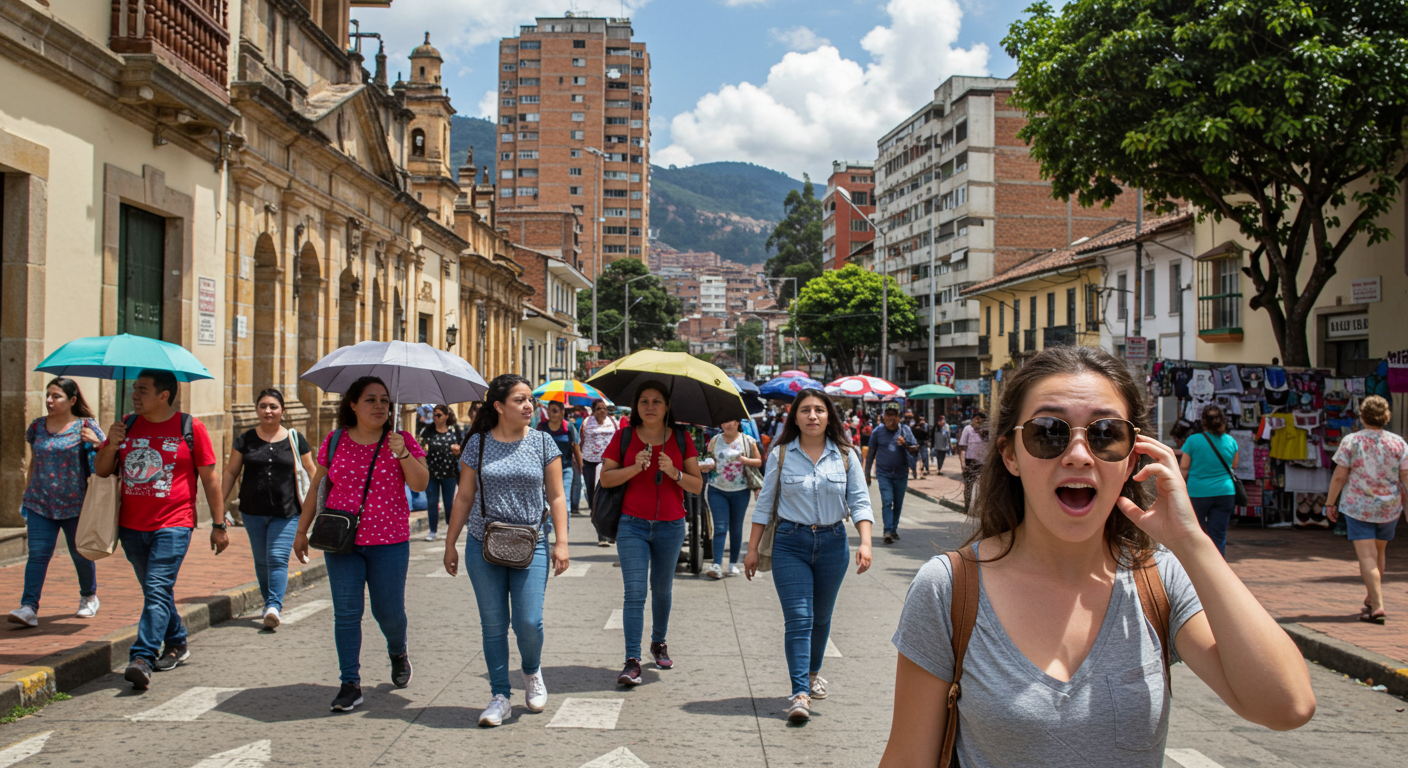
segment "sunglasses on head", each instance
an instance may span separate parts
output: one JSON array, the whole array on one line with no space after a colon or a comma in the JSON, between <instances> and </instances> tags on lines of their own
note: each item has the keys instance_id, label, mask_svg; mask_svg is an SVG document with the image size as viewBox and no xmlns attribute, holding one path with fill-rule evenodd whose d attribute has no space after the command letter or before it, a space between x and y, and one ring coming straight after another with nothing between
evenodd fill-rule
<instances>
[{"instance_id":1,"label":"sunglasses on head","mask_svg":"<svg viewBox=\"0 0 1408 768\"><path fill-rule=\"evenodd\" d=\"M1083 430L1086 434L1086 441L1092 454L1104 462L1117 462L1126 459L1132 452L1139 429L1128 420L1117 418L1104 418L1093 421L1085 427L1073 427L1063 419L1047 416L1038 416L1013 429L1021 431L1022 443L1029 454L1040 459L1055 459L1064 454L1072 439L1074 430Z\"/></svg>"}]
</instances>

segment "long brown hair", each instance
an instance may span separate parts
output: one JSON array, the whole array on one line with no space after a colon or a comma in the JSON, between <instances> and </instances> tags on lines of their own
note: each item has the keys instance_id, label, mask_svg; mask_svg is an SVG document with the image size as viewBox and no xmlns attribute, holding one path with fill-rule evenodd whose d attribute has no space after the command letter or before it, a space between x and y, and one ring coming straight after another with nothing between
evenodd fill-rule
<instances>
[{"instance_id":1,"label":"long brown hair","mask_svg":"<svg viewBox=\"0 0 1408 768\"><path fill-rule=\"evenodd\" d=\"M830 397L822 390L814 388L807 388L798 393L792 405L789 409L783 430L776 445L784 445L800 438L800 428L797 423L797 411L803 399L812 398L819 399L825 404L828 416L825 437L833 442L840 451L847 451L852 447L844 425L842 415Z\"/></svg>"},{"instance_id":2,"label":"long brown hair","mask_svg":"<svg viewBox=\"0 0 1408 768\"><path fill-rule=\"evenodd\" d=\"M1006 380L994 423L990 426L991 447L979 478L974 512L978 521L978 529L964 546L995 536L1004 541L1004 548L993 560L1007 556L1013 544L1012 532L1025 520L1025 496L1021 479L1010 472L999 456L1013 438L1027 394L1034 384L1048 377L1092 373L1105 377L1120 394L1128 406L1128 419L1146 435L1150 432L1149 414L1143 388L1136 383L1124 363L1101 349L1081 346L1060 346L1044 349ZM1104 527L1104 539L1112 555L1121 566L1130 568L1143 564L1152 553L1155 542L1116 508L1110 514ZM1153 502L1153 494L1141 484L1126 481L1121 493L1141 508L1146 508Z\"/></svg>"}]
</instances>

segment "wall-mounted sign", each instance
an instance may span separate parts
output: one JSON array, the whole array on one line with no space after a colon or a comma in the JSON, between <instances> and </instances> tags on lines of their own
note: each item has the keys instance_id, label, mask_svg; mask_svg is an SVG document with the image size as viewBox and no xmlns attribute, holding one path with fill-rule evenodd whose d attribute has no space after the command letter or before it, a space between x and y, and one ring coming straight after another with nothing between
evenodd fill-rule
<instances>
[{"instance_id":1,"label":"wall-mounted sign","mask_svg":"<svg viewBox=\"0 0 1408 768\"><path fill-rule=\"evenodd\" d=\"M1327 318L1327 338L1333 339L1340 338L1365 336L1369 335L1369 316L1367 312L1357 314L1348 314L1334 315Z\"/></svg>"},{"instance_id":2,"label":"wall-mounted sign","mask_svg":"<svg viewBox=\"0 0 1408 768\"><path fill-rule=\"evenodd\" d=\"M236 334L238 338L247 338L248 330L247 317L244 315L237 315L236 320Z\"/></svg>"},{"instance_id":3,"label":"wall-mounted sign","mask_svg":"<svg viewBox=\"0 0 1408 768\"><path fill-rule=\"evenodd\" d=\"M216 345L215 313L216 307L216 282L213 278L198 277L198 334L197 343L203 345Z\"/></svg>"},{"instance_id":4,"label":"wall-mounted sign","mask_svg":"<svg viewBox=\"0 0 1408 768\"><path fill-rule=\"evenodd\" d=\"M940 362L936 366L934 383L939 385L952 387L952 383L955 375L955 367L953 363L949 362Z\"/></svg>"},{"instance_id":5,"label":"wall-mounted sign","mask_svg":"<svg viewBox=\"0 0 1408 768\"><path fill-rule=\"evenodd\" d=\"M954 380L952 387L958 395L976 395L980 394L980 380L976 379L966 379L964 380Z\"/></svg>"},{"instance_id":6,"label":"wall-mounted sign","mask_svg":"<svg viewBox=\"0 0 1408 768\"><path fill-rule=\"evenodd\" d=\"M1143 363L1147 362L1148 354L1148 345L1146 337L1128 336L1125 341L1125 359L1129 362Z\"/></svg>"},{"instance_id":7,"label":"wall-mounted sign","mask_svg":"<svg viewBox=\"0 0 1408 768\"><path fill-rule=\"evenodd\" d=\"M1381 277L1376 277L1355 279L1351 281L1351 303L1360 304L1379 302L1382 300L1381 287Z\"/></svg>"}]
</instances>

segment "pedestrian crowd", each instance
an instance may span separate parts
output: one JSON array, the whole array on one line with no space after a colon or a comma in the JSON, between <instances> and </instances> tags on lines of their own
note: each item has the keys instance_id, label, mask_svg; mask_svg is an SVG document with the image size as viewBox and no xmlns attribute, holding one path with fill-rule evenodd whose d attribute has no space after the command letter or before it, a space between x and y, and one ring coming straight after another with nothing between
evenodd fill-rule
<instances>
[{"instance_id":1,"label":"pedestrian crowd","mask_svg":"<svg viewBox=\"0 0 1408 768\"><path fill-rule=\"evenodd\" d=\"M408 492L427 493L428 541L440 539L439 509L445 508L443 568L468 577L476 601L490 691L478 724L497 727L512 715L508 629L513 628L527 709L539 713L549 701L543 666L546 583L571 565L566 535L574 514L591 515L599 546L616 546L622 580L623 665L615 684L640 686L646 655L658 671L677 667L668 642L674 575L686 534L686 495L705 497L715 526L709 580L770 571L782 615L790 722L805 723L830 686L821 673L838 595L848 571L871 568L873 515L868 486L878 485L883 543L897 542L908 480L942 470L947 454L956 451L976 532L961 549L929 560L913 580L893 642L899 651L892 729L882 766L931 765L954 754L962 765L1160 765L1168 720L1168 664L1182 659L1244 719L1273 728L1297 728L1316 707L1301 655L1223 561L1228 444L1215 411L1204 412L1204 439L1185 445L1181 458L1150 436L1146 398L1120 361L1096 349L1063 346L1041 352L1007 380L990 429L984 412L941 414L932 425L892 402L846 414L820 389L804 389L786 409L710 426L704 440L674 418L669 384L646 379L630 395L629 416L617 419L602 399L575 414L558 402L539 403L528 380L510 373L495 377L463 427L447 404L417 410L417 434L392 428L394 404L385 382L369 376L352 383L338 405L336 428L314 441L285 426L283 393L266 388L254 402L259 423L236 438L221 475L204 424L179 410L174 375L144 370L132 386L132 414L102 430L72 380L57 378L46 389L47 414L28 427L32 456L24 505L31 538L24 593L10 621L34 627L46 569L63 531L80 581L79 617L98 611L96 567L74 548L89 475L121 478L120 543L143 590L144 606L124 677L138 689L190 658L187 632L175 607L174 587L193 535L198 487L211 510L210 546L217 555L228 546L225 500L237 483L268 629L280 626L290 556L307 563L310 548L323 550L329 582L340 687L330 709L345 712L362 704L362 617L368 605L386 644L390 683L404 689L413 677L405 599L411 514ZM1408 472L1408 445L1381 430L1388 416L1365 405L1366 432L1342 443L1330 497L1347 516L1368 592L1363 615L1381 621L1384 543L1393 536L1384 489ZM1059 732L1028 725L1061 720ZM651 632L643 649L647 597Z\"/></svg>"}]
</instances>

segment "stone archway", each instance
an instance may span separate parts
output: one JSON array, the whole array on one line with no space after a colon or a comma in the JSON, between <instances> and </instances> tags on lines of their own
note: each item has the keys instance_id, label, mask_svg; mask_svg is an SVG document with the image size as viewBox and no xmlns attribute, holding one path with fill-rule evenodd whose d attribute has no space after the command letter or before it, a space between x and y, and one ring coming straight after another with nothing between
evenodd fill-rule
<instances>
[{"instance_id":1,"label":"stone archway","mask_svg":"<svg viewBox=\"0 0 1408 768\"><path fill-rule=\"evenodd\" d=\"M310 416L310 431L314 434L319 434L317 428L320 414L321 392L317 387L301 380L301 374L313 366L320 358L319 320L322 306L323 281L318 254L312 243L305 243L298 254L295 290L295 307L297 314L297 368L292 375L297 381L298 398L308 409Z\"/></svg>"},{"instance_id":2,"label":"stone archway","mask_svg":"<svg viewBox=\"0 0 1408 768\"><path fill-rule=\"evenodd\" d=\"M281 363L282 346L279 342L280 312L279 292L283 282L283 270L279 267L277 250L273 237L266 233L260 235L255 244L254 261L254 319L252 358L252 392L257 393L267 387L281 387L286 383L284 367Z\"/></svg>"},{"instance_id":3,"label":"stone archway","mask_svg":"<svg viewBox=\"0 0 1408 768\"><path fill-rule=\"evenodd\" d=\"M357 323L360 283L350 267L346 267L339 276L339 308L338 347L354 345L359 339L360 335Z\"/></svg>"},{"instance_id":4,"label":"stone archway","mask_svg":"<svg viewBox=\"0 0 1408 768\"><path fill-rule=\"evenodd\" d=\"M380 278L373 278L373 300L371 324L371 339L379 341L385 340L383 334L383 326L385 314L385 301Z\"/></svg>"}]
</instances>

